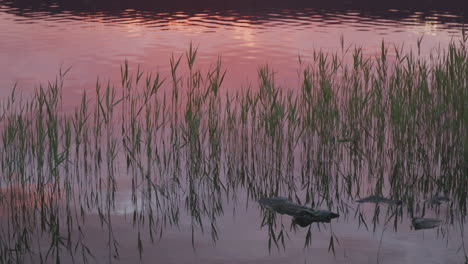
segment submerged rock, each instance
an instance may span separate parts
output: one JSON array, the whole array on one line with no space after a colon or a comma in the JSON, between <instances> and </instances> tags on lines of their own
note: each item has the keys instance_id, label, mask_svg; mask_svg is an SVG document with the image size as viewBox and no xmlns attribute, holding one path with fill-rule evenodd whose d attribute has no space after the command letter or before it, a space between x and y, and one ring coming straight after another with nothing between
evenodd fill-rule
<instances>
[{"instance_id":1,"label":"submerged rock","mask_svg":"<svg viewBox=\"0 0 468 264\"><path fill-rule=\"evenodd\" d=\"M324 222L329 223L331 219L339 217L339 214L335 213L325 210L317 210L291 202L289 199L282 197L273 197L271 198L263 198L258 201L260 205L268 209L280 214L284 214L289 215L293 217L293 223L297 224L302 227L305 227L315 222Z\"/></svg>"},{"instance_id":2,"label":"submerged rock","mask_svg":"<svg viewBox=\"0 0 468 264\"><path fill-rule=\"evenodd\" d=\"M262 206L266 208L274 211L280 214L285 214L293 216L299 214L299 212L308 210L311 209L292 202L288 199L283 197L273 197L271 198L262 198L258 201Z\"/></svg>"},{"instance_id":3,"label":"submerged rock","mask_svg":"<svg viewBox=\"0 0 468 264\"><path fill-rule=\"evenodd\" d=\"M428 218L423 218L417 217L412 219L412 224L415 229L415 230L426 229L430 229L434 228L439 227L442 221L438 219Z\"/></svg>"},{"instance_id":4,"label":"submerged rock","mask_svg":"<svg viewBox=\"0 0 468 264\"><path fill-rule=\"evenodd\" d=\"M432 205L439 205L444 202L448 202L451 200L447 197L443 196L436 196L429 199L425 201L425 202Z\"/></svg>"},{"instance_id":5,"label":"submerged rock","mask_svg":"<svg viewBox=\"0 0 468 264\"><path fill-rule=\"evenodd\" d=\"M332 222L331 221L331 219L339 217L339 214L324 210L314 210L314 211L313 215L308 212L303 212L297 215L293 216L293 223L297 224L302 227L305 227L315 222L326 223Z\"/></svg>"},{"instance_id":6,"label":"submerged rock","mask_svg":"<svg viewBox=\"0 0 468 264\"><path fill-rule=\"evenodd\" d=\"M391 205L401 205L403 201L399 200L395 200L391 199L376 195L372 195L370 196L369 196L359 200L356 200L356 202L361 203L374 203L378 204L379 203L383 203Z\"/></svg>"}]
</instances>

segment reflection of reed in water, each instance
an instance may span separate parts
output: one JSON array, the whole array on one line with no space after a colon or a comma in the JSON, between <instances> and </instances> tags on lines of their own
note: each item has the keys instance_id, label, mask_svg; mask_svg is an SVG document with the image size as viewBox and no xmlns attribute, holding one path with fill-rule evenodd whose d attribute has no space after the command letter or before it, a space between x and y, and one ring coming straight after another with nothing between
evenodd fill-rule
<instances>
[{"instance_id":1,"label":"reflection of reed in water","mask_svg":"<svg viewBox=\"0 0 468 264\"><path fill-rule=\"evenodd\" d=\"M220 60L205 74L195 67L197 50L191 46L185 55L189 76L179 76L183 56L171 58L171 75L165 79L157 75L144 75L139 69L132 75L126 63L121 69L121 88L97 85L94 97L85 94L74 113L63 112L61 106L63 73L49 87L39 90L31 101L18 101L14 94L2 103L1 136L2 187L20 183L24 191L34 184L39 191L43 187L55 195L46 195L48 202L29 210L5 202L0 205L11 224L1 223L0 231L9 235L1 237L1 259L20 262L26 257L40 256L47 260L70 256L90 259L91 253L85 242L86 219L96 216L106 234L105 240L109 262L119 257L119 246L113 224L117 212L116 197L128 191L131 209L127 210L136 233L135 249L144 254L146 233L152 242L162 239L165 229L189 222L193 247L200 232L210 232L213 241L220 239L219 220L228 202L236 206L237 197L246 195L249 201L256 201L263 197L288 197L288 207L279 210L287 214L293 208L294 222L308 229L286 228L272 211L262 211L262 226L268 229L268 247L286 245L289 232L306 233L305 246L310 245L315 226L308 222L328 222L340 214L339 221L350 221L373 231L391 224L396 233L402 221L431 213L447 219L446 223L463 223L466 213L467 160L466 137L468 91L462 87L468 80L465 40L451 45L430 63L423 58L404 53L397 47L394 62L390 64L385 44L378 58L366 58L358 47L349 55L342 39L342 51L331 54L316 52L310 64L300 63L301 87L291 90L280 89L275 83L274 71L267 66L260 67L258 88L232 94L221 90L225 74ZM451 198L450 206L425 203L440 192ZM332 230L332 225L316 224L330 231L329 251L334 251L340 236ZM363 204L354 209L353 201L369 194L375 194L363 200L376 203L372 209ZM17 197L26 205L31 192L24 192ZM38 237L49 245L43 253ZM311 208L326 208L331 211L319 211ZM370 229L369 214L373 225Z\"/></svg>"},{"instance_id":2,"label":"reflection of reed in water","mask_svg":"<svg viewBox=\"0 0 468 264\"><path fill-rule=\"evenodd\" d=\"M0 204L2 204L1 209L16 211L19 210L35 210L41 207L41 205L50 201L54 201L60 199L58 196L58 193L54 192L51 185L43 185L40 187L36 185L32 184L16 184L11 186L2 188L0 190ZM8 214L6 211L2 215Z\"/></svg>"}]
</instances>

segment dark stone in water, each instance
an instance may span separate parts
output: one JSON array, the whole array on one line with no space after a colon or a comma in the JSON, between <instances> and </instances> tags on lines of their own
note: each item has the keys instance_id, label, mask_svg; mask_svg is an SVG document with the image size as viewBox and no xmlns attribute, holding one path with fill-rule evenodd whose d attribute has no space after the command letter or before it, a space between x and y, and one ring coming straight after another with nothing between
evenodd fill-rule
<instances>
[{"instance_id":1,"label":"dark stone in water","mask_svg":"<svg viewBox=\"0 0 468 264\"><path fill-rule=\"evenodd\" d=\"M286 198L282 197L274 197L270 198L263 198L258 201L260 205L268 209L276 212L280 214L284 214L289 215L293 217L293 223L297 224L302 227L305 227L315 222L329 223L331 219L339 217L339 214L324 210L317 210L304 206L297 204L292 202Z\"/></svg>"},{"instance_id":2,"label":"dark stone in water","mask_svg":"<svg viewBox=\"0 0 468 264\"><path fill-rule=\"evenodd\" d=\"M415 229L415 230L426 229L430 229L434 228L439 227L442 221L438 219L428 218L422 218L418 217L412 219L412 224Z\"/></svg>"},{"instance_id":3,"label":"dark stone in water","mask_svg":"<svg viewBox=\"0 0 468 264\"><path fill-rule=\"evenodd\" d=\"M361 203L385 203L391 205L401 205L403 201L399 200L395 200L391 199L376 195L372 195L370 196L369 196L359 200L356 200L356 202Z\"/></svg>"},{"instance_id":4,"label":"dark stone in water","mask_svg":"<svg viewBox=\"0 0 468 264\"><path fill-rule=\"evenodd\" d=\"M439 205L443 202L449 202L450 200L450 199L444 196L434 196L436 197L432 197L432 198L425 201L426 203L434 205Z\"/></svg>"},{"instance_id":5,"label":"dark stone in water","mask_svg":"<svg viewBox=\"0 0 468 264\"><path fill-rule=\"evenodd\" d=\"M332 222L331 221L331 219L339 217L339 214L324 210L315 210L313 215L308 213L293 216L293 223L297 224L302 227L305 227L315 222L326 223Z\"/></svg>"}]
</instances>

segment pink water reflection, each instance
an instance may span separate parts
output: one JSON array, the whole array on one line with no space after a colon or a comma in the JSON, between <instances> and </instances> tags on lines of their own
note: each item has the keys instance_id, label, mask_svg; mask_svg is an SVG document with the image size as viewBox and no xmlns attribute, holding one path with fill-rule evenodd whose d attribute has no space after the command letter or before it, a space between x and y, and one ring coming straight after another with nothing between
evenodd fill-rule
<instances>
[{"instance_id":1,"label":"pink water reflection","mask_svg":"<svg viewBox=\"0 0 468 264\"><path fill-rule=\"evenodd\" d=\"M283 87L297 86L298 54L306 61L310 59L314 49L333 51L340 48L340 35L344 36L345 41L363 47L367 56L378 54L382 39L389 45L405 43L406 48L414 48L418 37L424 34L424 39L422 52L426 54L439 45L445 46L459 32L438 20L423 18L417 12L401 20L381 18L373 20L362 16L358 13L295 13L291 11L278 14L270 11L265 18L252 15L240 15L235 12L221 14L216 12L196 13L177 12L166 14L125 10L117 16L98 12L91 15L63 14L57 15L43 14L38 17L22 16L0 12L0 28L2 35L0 42L0 76L1 96L5 96L16 81L21 90L27 93L56 76L61 65L72 68L66 83L66 96L73 98L84 89L93 90L97 77L105 81L109 80L118 87L120 75L120 66L126 59L134 69L138 64L146 71L158 71L167 77L169 69L169 59L172 53L176 56L183 54L191 42L199 46L198 67L206 69L216 62L218 56L222 56L223 64L228 71L223 89L235 90L250 84L255 85L258 66L268 64L277 72L277 84Z\"/></svg>"}]
</instances>

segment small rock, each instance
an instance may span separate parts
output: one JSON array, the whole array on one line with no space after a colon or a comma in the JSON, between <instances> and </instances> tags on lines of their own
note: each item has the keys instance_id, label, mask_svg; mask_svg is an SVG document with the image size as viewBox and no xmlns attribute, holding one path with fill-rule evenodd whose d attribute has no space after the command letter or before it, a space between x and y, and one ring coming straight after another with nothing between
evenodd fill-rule
<instances>
[{"instance_id":1,"label":"small rock","mask_svg":"<svg viewBox=\"0 0 468 264\"><path fill-rule=\"evenodd\" d=\"M439 227L442 221L438 219L430 218L422 218L418 217L412 219L412 224L415 229L415 230L426 229L430 229L434 228Z\"/></svg>"},{"instance_id":2,"label":"small rock","mask_svg":"<svg viewBox=\"0 0 468 264\"><path fill-rule=\"evenodd\" d=\"M376 195L372 195L370 196L369 196L359 200L356 200L356 202L361 203L377 203L375 204L381 203L385 203L391 205L401 205L403 201L399 200L395 200L386 198L381 196Z\"/></svg>"},{"instance_id":3,"label":"small rock","mask_svg":"<svg viewBox=\"0 0 468 264\"><path fill-rule=\"evenodd\" d=\"M339 214L334 213L326 210L317 210L304 206L297 204L292 202L286 198L282 197L274 197L270 198L263 198L259 200L259 204L268 209L276 212L280 214L285 214L289 215L293 217L293 223L297 224L302 227L307 226L314 222L323 222L330 223L331 219L339 217Z\"/></svg>"},{"instance_id":4,"label":"small rock","mask_svg":"<svg viewBox=\"0 0 468 264\"><path fill-rule=\"evenodd\" d=\"M434 205L439 205L444 202L448 202L451 200L447 197L443 196L434 196L436 197L432 197L432 198L425 201L426 203Z\"/></svg>"}]
</instances>

